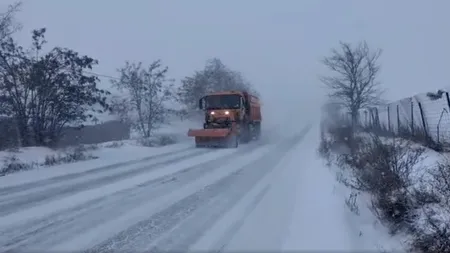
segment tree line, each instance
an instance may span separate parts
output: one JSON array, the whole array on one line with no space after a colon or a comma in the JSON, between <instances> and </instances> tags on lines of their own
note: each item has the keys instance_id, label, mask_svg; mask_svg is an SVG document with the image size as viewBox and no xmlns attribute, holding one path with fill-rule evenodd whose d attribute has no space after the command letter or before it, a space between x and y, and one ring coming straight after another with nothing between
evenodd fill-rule
<instances>
[{"instance_id":1,"label":"tree line","mask_svg":"<svg viewBox=\"0 0 450 253\"><path fill-rule=\"evenodd\" d=\"M252 85L238 72L229 68L218 58L209 59L206 63L204 69L196 71L190 76L184 78L178 83L169 76L169 69L159 58L147 65L141 62L127 62L117 70L118 77L111 81L112 87L117 89L122 93L113 96L109 90L99 88L100 78L90 71L100 62L94 58L64 47L55 47L46 51L46 28L34 29L31 34L32 42L30 46L24 46L14 39L13 35L22 28L15 16L23 4L19 2L9 6L7 10L0 14L0 116L13 121L19 136L20 146L52 146L62 137L64 128L68 126L83 127L88 120L95 120L96 116L107 113L112 114L129 124L144 137L150 137L155 129L165 123L171 114L187 113L195 108L199 98L207 92L232 89L245 90L254 90ZM174 102L181 103L183 110L173 107Z\"/></svg>"}]
</instances>

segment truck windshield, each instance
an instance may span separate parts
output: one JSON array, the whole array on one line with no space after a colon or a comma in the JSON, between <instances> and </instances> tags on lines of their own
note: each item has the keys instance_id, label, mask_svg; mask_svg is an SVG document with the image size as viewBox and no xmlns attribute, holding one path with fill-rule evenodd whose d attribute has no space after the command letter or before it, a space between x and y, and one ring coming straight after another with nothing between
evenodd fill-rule
<instances>
[{"instance_id":1,"label":"truck windshield","mask_svg":"<svg viewBox=\"0 0 450 253\"><path fill-rule=\"evenodd\" d=\"M239 109L240 107L240 97L241 96L232 94L233 95L212 95L205 97L205 109L211 110L212 109Z\"/></svg>"}]
</instances>

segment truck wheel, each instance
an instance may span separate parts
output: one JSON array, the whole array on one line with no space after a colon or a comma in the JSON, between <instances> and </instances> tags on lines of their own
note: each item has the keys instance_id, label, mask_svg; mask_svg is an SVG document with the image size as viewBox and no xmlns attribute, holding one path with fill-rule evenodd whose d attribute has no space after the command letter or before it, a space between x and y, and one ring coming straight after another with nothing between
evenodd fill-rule
<instances>
[{"instance_id":1,"label":"truck wheel","mask_svg":"<svg viewBox=\"0 0 450 253\"><path fill-rule=\"evenodd\" d=\"M256 123L254 126L254 131L255 131L254 135L256 140L259 140L261 135L261 123Z\"/></svg>"},{"instance_id":2,"label":"truck wheel","mask_svg":"<svg viewBox=\"0 0 450 253\"><path fill-rule=\"evenodd\" d=\"M238 148L239 144L239 137L235 135L231 135L228 144L229 149L230 148Z\"/></svg>"},{"instance_id":3,"label":"truck wheel","mask_svg":"<svg viewBox=\"0 0 450 253\"><path fill-rule=\"evenodd\" d=\"M248 124L244 126L243 125L242 130L241 137L242 143L246 143L250 142L252 138L250 128L250 127Z\"/></svg>"}]
</instances>

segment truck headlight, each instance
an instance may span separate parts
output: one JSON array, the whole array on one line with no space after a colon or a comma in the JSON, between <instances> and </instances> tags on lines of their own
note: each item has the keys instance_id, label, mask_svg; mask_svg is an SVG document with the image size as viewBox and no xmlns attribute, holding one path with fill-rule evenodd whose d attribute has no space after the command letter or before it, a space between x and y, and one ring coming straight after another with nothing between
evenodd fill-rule
<instances>
[{"instance_id":1,"label":"truck headlight","mask_svg":"<svg viewBox=\"0 0 450 253\"><path fill-rule=\"evenodd\" d=\"M214 115L216 113L213 111L209 114Z\"/></svg>"},{"instance_id":2,"label":"truck headlight","mask_svg":"<svg viewBox=\"0 0 450 253\"><path fill-rule=\"evenodd\" d=\"M229 111L225 111L225 115L229 115Z\"/></svg>"}]
</instances>

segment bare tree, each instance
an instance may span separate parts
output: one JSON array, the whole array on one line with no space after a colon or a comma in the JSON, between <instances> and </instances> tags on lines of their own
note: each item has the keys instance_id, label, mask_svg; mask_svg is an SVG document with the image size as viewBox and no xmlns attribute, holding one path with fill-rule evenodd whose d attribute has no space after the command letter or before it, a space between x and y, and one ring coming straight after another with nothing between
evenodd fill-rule
<instances>
[{"instance_id":1,"label":"bare tree","mask_svg":"<svg viewBox=\"0 0 450 253\"><path fill-rule=\"evenodd\" d=\"M187 110L191 110L197 108L197 101L208 92L231 90L242 90L251 91L252 93L256 93L251 84L251 83L246 80L241 73L230 69L217 58L208 60L203 70L195 72L192 76L184 78L181 82L181 86L178 91L178 100L187 107Z\"/></svg>"},{"instance_id":2,"label":"bare tree","mask_svg":"<svg viewBox=\"0 0 450 253\"><path fill-rule=\"evenodd\" d=\"M16 13L19 12L22 5L22 2L19 1L12 4L8 6L8 8L5 12L1 13L0 14L0 41L2 41L7 38L9 37L15 32L21 29L22 25L18 22L16 21L15 16Z\"/></svg>"},{"instance_id":3,"label":"bare tree","mask_svg":"<svg viewBox=\"0 0 450 253\"><path fill-rule=\"evenodd\" d=\"M330 70L336 74L332 76L324 76L319 79L331 90L330 97L339 100L350 112L353 125L357 122L359 109L380 104L382 92L379 81L377 83L377 77L381 66L377 62L382 52L381 48L374 51L370 50L367 43L364 41L359 43L353 48L351 44L340 42L340 50L333 49L331 55L322 60L323 64Z\"/></svg>"},{"instance_id":4,"label":"bare tree","mask_svg":"<svg viewBox=\"0 0 450 253\"><path fill-rule=\"evenodd\" d=\"M122 91L126 92L126 96L121 98L117 97L113 103L113 108L122 120L129 122L145 138L151 137L153 131L165 122L168 113L167 102L172 99L172 94L173 80L166 78L168 68L161 65L161 60L155 61L146 68L142 68L142 63L132 63L126 62L125 66L119 70L120 76L120 80L112 80L113 85Z\"/></svg>"}]
</instances>

